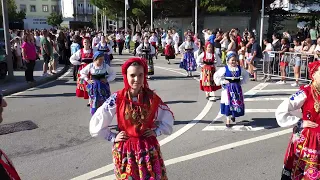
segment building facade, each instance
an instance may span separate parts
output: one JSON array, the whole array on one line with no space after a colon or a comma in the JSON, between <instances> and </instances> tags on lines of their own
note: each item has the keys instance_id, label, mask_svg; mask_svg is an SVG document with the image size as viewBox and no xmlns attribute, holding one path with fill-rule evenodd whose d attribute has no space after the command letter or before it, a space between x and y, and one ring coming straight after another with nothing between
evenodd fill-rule
<instances>
[{"instance_id":1,"label":"building facade","mask_svg":"<svg viewBox=\"0 0 320 180\"><path fill-rule=\"evenodd\" d=\"M52 12L56 12L59 13L60 11L60 0L15 0L17 6L17 10L21 10L25 11L26 15L26 19L24 21L24 28L27 29L37 29L52 28L52 26L48 25L47 22L47 18Z\"/></svg>"},{"instance_id":2,"label":"building facade","mask_svg":"<svg viewBox=\"0 0 320 180\"><path fill-rule=\"evenodd\" d=\"M275 2L271 4L271 8L282 8L287 11L289 11L293 13L310 13L312 11L320 11L320 5L319 3L315 3L307 6L304 6L297 4L290 3L290 0L276 0Z\"/></svg>"}]
</instances>

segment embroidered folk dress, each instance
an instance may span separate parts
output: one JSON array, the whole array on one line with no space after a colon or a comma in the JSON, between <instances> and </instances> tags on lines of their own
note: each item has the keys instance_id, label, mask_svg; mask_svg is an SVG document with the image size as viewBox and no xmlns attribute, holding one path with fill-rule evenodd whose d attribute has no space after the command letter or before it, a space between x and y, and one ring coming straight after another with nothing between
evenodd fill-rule
<instances>
[{"instance_id":1,"label":"embroidered folk dress","mask_svg":"<svg viewBox=\"0 0 320 180\"><path fill-rule=\"evenodd\" d=\"M284 168L282 173L282 177L288 177L284 179L305 180L320 180L320 156L319 158L320 150L320 126L316 128L303 128L301 125L304 120L309 120L320 124L320 114L316 112L314 107L315 101L312 94L313 89L312 89L311 85L307 85L301 87L299 91L287 99L282 102L277 109L275 115L279 126L284 127L289 127L295 125L285 156L284 161ZM316 100L320 101L320 97Z\"/></svg>"},{"instance_id":2,"label":"embroidered folk dress","mask_svg":"<svg viewBox=\"0 0 320 180\"><path fill-rule=\"evenodd\" d=\"M104 53L104 58L106 63L110 66L111 61L110 56L113 52L112 50L112 46L111 46L107 43L100 43L102 42L99 43L96 45L97 51L100 51Z\"/></svg>"},{"instance_id":3,"label":"embroidered folk dress","mask_svg":"<svg viewBox=\"0 0 320 180\"><path fill-rule=\"evenodd\" d=\"M197 65L196 61L194 57L194 52L198 50L198 47L192 42L190 42L186 41L182 43L179 48L180 52L184 52L184 55L182 61L180 63L179 67L183 69L184 69L189 72L190 71L196 71L197 69Z\"/></svg>"},{"instance_id":4,"label":"embroidered folk dress","mask_svg":"<svg viewBox=\"0 0 320 180\"><path fill-rule=\"evenodd\" d=\"M82 49L79 50L74 54L70 57L70 62L74 65L80 65L79 69L78 70L77 81L76 96L79 97L83 97L84 99L88 99L89 97L87 90L86 91L87 82L80 78L80 71L84 68L89 64L93 62L93 51L92 49L86 50L82 48Z\"/></svg>"},{"instance_id":5,"label":"embroidered folk dress","mask_svg":"<svg viewBox=\"0 0 320 180\"><path fill-rule=\"evenodd\" d=\"M200 78L200 90L207 92L210 92L219 90L221 87L222 86L217 86L214 82L213 76L216 71L216 69L214 63L215 59L213 54L212 53L202 52L197 58L197 62L198 66L202 67Z\"/></svg>"},{"instance_id":6,"label":"embroidered folk dress","mask_svg":"<svg viewBox=\"0 0 320 180\"><path fill-rule=\"evenodd\" d=\"M246 83L249 79L249 76L247 71L239 66L233 67L227 65L227 66L224 67L219 69L214 75L214 81L217 85L221 85L222 87L221 98L221 114L223 114L227 116L238 117L242 116L245 114L245 110L243 94L242 90L241 85ZM224 84L224 80L227 80L231 83L225 84Z\"/></svg>"},{"instance_id":7,"label":"embroidered folk dress","mask_svg":"<svg viewBox=\"0 0 320 180\"><path fill-rule=\"evenodd\" d=\"M110 90L109 82L113 81L116 77L116 73L108 64L104 63L104 64L100 66L96 66L92 63L88 65L80 71L80 78L88 82L89 80L93 80L93 84L88 84L86 88L88 92L90 99L90 113L93 115L95 112L111 95ZM105 79L108 81L104 83L102 82L101 82L101 79Z\"/></svg>"},{"instance_id":8,"label":"embroidered folk dress","mask_svg":"<svg viewBox=\"0 0 320 180\"><path fill-rule=\"evenodd\" d=\"M143 134L147 129L155 129L157 136L164 134L168 135L172 133L174 118L170 110L152 90L144 90L142 98L132 98L133 103L132 105L128 99L130 99L127 91L123 89L111 95L109 99L98 109L91 119L90 124L90 132L93 137L100 137L112 142L115 142L116 134L111 132L108 126L112 123L114 116L117 115L117 124L120 131L124 131L129 138L128 140L114 143L112 152L114 165L114 172L117 179L130 179L139 180L152 179L167 180L166 170L160 149L160 146L156 137L144 137ZM134 105L140 103L142 103L140 113L136 113L135 109L140 109ZM135 106L130 110L129 110L131 106Z\"/></svg>"},{"instance_id":9,"label":"embroidered folk dress","mask_svg":"<svg viewBox=\"0 0 320 180\"><path fill-rule=\"evenodd\" d=\"M154 47L149 43L142 43L137 47L136 52L142 56L143 58L147 60L148 70L148 75L154 75L154 69L153 56L155 55L156 51Z\"/></svg>"}]
</instances>

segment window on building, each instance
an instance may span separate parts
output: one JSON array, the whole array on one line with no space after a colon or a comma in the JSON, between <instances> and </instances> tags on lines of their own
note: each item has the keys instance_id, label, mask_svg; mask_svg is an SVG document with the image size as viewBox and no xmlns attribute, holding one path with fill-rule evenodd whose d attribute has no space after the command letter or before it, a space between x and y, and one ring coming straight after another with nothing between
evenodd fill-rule
<instances>
[{"instance_id":1,"label":"window on building","mask_svg":"<svg viewBox=\"0 0 320 180\"><path fill-rule=\"evenodd\" d=\"M20 4L20 11L22 11L26 12L27 8L26 10L26 5L24 4Z\"/></svg>"},{"instance_id":2,"label":"window on building","mask_svg":"<svg viewBox=\"0 0 320 180\"><path fill-rule=\"evenodd\" d=\"M43 12L48 12L48 5L42 5L42 8Z\"/></svg>"},{"instance_id":3,"label":"window on building","mask_svg":"<svg viewBox=\"0 0 320 180\"><path fill-rule=\"evenodd\" d=\"M30 5L30 12L36 12L36 5Z\"/></svg>"},{"instance_id":4,"label":"window on building","mask_svg":"<svg viewBox=\"0 0 320 180\"><path fill-rule=\"evenodd\" d=\"M53 5L51 6L52 12L58 12L58 9L56 5Z\"/></svg>"}]
</instances>

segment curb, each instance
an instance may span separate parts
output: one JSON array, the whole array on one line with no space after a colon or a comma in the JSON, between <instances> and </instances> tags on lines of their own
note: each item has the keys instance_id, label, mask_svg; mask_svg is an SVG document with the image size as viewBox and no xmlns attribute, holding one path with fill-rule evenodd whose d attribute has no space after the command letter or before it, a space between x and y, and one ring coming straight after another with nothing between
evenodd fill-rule
<instances>
[{"instance_id":1,"label":"curb","mask_svg":"<svg viewBox=\"0 0 320 180\"><path fill-rule=\"evenodd\" d=\"M57 79L61 76L68 71L69 67L70 66L66 66L61 70L55 74L49 77L38 80L34 85L25 83L18 87L17 87L3 91L2 92L3 95L6 96L23 91L27 90L28 89L36 87L51 81L53 81Z\"/></svg>"}]
</instances>

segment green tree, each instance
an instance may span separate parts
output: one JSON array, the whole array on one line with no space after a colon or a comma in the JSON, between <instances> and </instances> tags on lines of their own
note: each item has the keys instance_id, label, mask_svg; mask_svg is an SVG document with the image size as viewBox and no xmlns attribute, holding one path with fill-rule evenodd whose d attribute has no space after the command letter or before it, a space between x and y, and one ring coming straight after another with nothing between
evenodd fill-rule
<instances>
[{"instance_id":1,"label":"green tree","mask_svg":"<svg viewBox=\"0 0 320 180\"><path fill-rule=\"evenodd\" d=\"M62 14L53 12L53 13L50 14L50 15L47 19L48 26L49 25L56 27L61 25L60 24L64 21L63 20Z\"/></svg>"},{"instance_id":2,"label":"green tree","mask_svg":"<svg viewBox=\"0 0 320 180\"><path fill-rule=\"evenodd\" d=\"M26 15L24 11L17 11L17 7L15 1L16 0L8 0L7 2L8 14L8 18L10 22L23 22L23 19L24 21ZM2 25L3 20L2 11L2 7L0 4L0 21Z\"/></svg>"}]
</instances>

